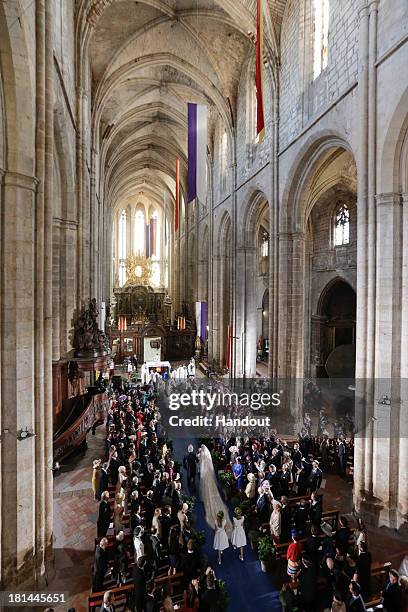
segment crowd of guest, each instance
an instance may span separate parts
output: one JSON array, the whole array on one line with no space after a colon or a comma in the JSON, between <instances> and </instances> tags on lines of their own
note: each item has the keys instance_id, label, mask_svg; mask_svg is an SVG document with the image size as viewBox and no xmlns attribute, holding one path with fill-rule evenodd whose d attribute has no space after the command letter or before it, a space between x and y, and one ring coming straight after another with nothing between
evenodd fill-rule
<instances>
[{"instance_id":1,"label":"crowd of guest","mask_svg":"<svg viewBox=\"0 0 408 612\"><path fill-rule=\"evenodd\" d=\"M215 443L216 450L231 468L237 492L241 499L249 499L260 530L267 528L275 546L287 543L286 551L288 582L284 584L280 597L283 611L302 610L306 612L322 609L334 612L360 612L366 610L365 603L372 593L371 577L372 557L370 552L367 532L361 518L351 527L346 516L340 516L335 530L323 513L321 487L323 476L319 461L310 456L310 446L305 447L301 440L289 443L273 434L265 438L228 438L221 436ZM382 598L382 609L388 612L404 612L404 590L396 570L390 569ZM295 496L299 499L292 503ZM339 444L345 443L341 438Z\"/></svg>"},{"instance_id":2,"label":"crowd of guest","mask_svg":"<svg viewBox=\"0 0 408 612\"><path fill-rule=\"evenodd\" d=\"M133 598L128 607L138 612L170 611L174 609L171 593L164 588L157 589L155 580L163 568L169 577L179 574L183 589L182 611L216 612L221 595L218 582L213 571L202 554L189 507L181 487L180 467L172 456L172 448L161 426L161 418L154 386L126 383L121 393L112 394L106 422L106 455L103 460L95 460L93 464L92 487L99 506L92 591L105 591L102 610L114 611L114 592L106 589L106 583L116 587L133 581Z\"/></svg>"}]
</instances>

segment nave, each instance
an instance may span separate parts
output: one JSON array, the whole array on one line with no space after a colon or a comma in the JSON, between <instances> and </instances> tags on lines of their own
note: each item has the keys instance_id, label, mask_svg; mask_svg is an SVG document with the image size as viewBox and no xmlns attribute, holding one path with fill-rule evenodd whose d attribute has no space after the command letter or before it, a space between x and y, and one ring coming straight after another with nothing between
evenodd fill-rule
<instances>
[{"instance_id":1,"label":"nave","mask_svg":"<svg viewBox=\"0 0 408 612\"><path fill-rule=\"evenodd\" d=\"M60 518L56 531L56 559L57 575L50 585L53 589L70 590L70 604L77 610L87 609L84 603L88 597L92 563L95 559L91 544L95 541L95 524L98 515L96 502L92 502L89 481L92 461L98 456L106 456L105 426L101 425L96 430L96 436L90 436L88 449L83 457L73 460L71 466L66 466L67 471L56 478L55 509ZM222 565L218 567L216 554L212 545L214 534L213 528L206 523L203 504L200 499L194 500L191 524L198 533L204 532L205 541L201 553L206 559L205 565L213 567L217 577L225 582L229 599L228 611L240 609L248 612L254 609L265 610L281 610L279 595L282 584L287 582L282 561L286 554L284 543L276 548L277 557L266 573L261 571L256 545L252 541L254 530L258 530L261 518L257 515L256 497L244 507L248 544L245 548L243 563L238 560L238 553L230 547L224 554ZM323 520L333 521L333 535L337 529L340 516L346 516L355 525L350 482L335 474L325 474L318 491L323 494L324 504ZM406 547L402 539L388 530L384 533L368 529L373 569L384 565L384 554L390 566L399 567L406 552ZM193 442L196 452L201 442L205 442L211 447L220 443L217 439L200 440L194 439L194 431L186 431L174 440L172 458L180 470L183 494L190 494L183 462L189 444ZM132 549L132 534L128 528L132 518L132 504L129 498L130 487L125 484L126 500L125 513L130 515L124 522L128 552ZM232 486L226 496L228 510L231 516L237 500L236 488ZM289 498L294 520L301 498L291 492ZM108 533L111 545L121 527L116 525L116 518ZM125 587L113 588L119 603L123 588L128 595L130 581ZM141 500L143 517L146 497L146 487L142 484ZM118 488L110 486L111 504L115 506L115 492ZM99 602L103 593L89 597L89 602ZM114 587L115 583L108 575L106 584ZM377 584L386 583L385 571ZM302 498L309 504L310 492ZM132 471L128 471L128 479L132 479ZM227 473L232 468L230 464L226 466ZM176 472L173 479L177 482L178 477ZM92 604L89 610L98 609ZM269 523L263 526L269 531ZM156 500L156 505L160 507L161 503ZM164 550L167 544L161 543ZM116 557L110 554L111 561ZM275 490L275 499L279 498ZM163 569L158 572L163 575ZM161 584L166 581L163 577Z\"/></svg>"}]
</instances>

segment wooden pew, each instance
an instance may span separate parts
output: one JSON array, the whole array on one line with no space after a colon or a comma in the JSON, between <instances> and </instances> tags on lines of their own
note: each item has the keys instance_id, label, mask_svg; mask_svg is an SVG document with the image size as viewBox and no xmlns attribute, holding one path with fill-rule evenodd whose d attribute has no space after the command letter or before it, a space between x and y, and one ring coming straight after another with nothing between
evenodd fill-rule
<instances>
[{"instance_id":1,"label":"wooden pew","mask_svg":"<svg viewBox=\"0 0 408 612\"><path fill-rule=\"evenodd\" d=\"M102 606L104 593L108 590L112 591L115 596L115 601L114 603L116 612L121 612L125 610L127 601L132 598L134 589L133 582L123 585L119 587L115 587L98 592L93 593L88 596L88 612L96 612L96 610Z\"/></svg>"}]
</instances>

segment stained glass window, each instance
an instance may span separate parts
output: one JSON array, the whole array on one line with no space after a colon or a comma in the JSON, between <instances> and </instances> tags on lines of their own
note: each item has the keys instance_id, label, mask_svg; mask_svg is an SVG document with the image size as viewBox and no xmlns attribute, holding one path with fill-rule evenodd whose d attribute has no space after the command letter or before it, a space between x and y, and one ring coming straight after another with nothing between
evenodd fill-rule
<instances>
[{"instance_id":1,"label":"stained glass window","mask_svg":"<svg viewBox=\"0 0 408 612\"><path fill-rule=\"evenodd\" d=\"M339 246L344 245L349 243L349 234L350 218L349 209L346 204L341 204L337 209L335 218L334 239L334 245Z\"/></svg>"}]
</instances>

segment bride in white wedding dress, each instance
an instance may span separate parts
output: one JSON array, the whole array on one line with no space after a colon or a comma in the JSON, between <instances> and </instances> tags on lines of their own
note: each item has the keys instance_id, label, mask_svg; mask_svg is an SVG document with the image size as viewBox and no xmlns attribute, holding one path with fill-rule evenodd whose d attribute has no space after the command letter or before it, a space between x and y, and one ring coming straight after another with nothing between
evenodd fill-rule
<instances>
[{"instance_id":1,"label":"bride in white wedding dress","mask_svg":"<svg viewBox=\"0 0 408 612\"><path fill-rule=\"evenodd\" d=\"M217 514L222 511L226 520L226 524L225 528L229 537L231 537L232 529L232 524L229 518L228 510L219 493L216 476L211 455L209 450L206 445L201 445L199 453L199 461L200 477L199 486L200 498L204 505L206 522L213 530L217 520Z\"/></svg>"}]
</instances>

